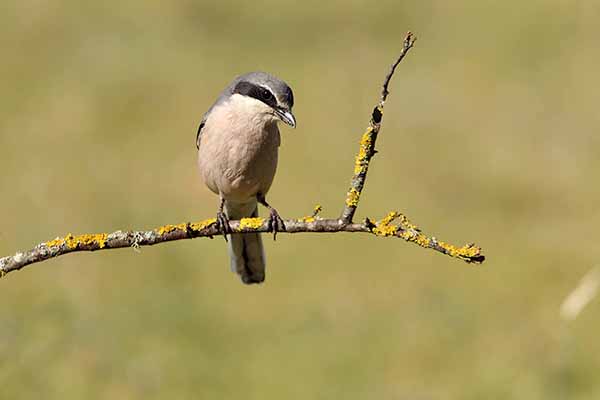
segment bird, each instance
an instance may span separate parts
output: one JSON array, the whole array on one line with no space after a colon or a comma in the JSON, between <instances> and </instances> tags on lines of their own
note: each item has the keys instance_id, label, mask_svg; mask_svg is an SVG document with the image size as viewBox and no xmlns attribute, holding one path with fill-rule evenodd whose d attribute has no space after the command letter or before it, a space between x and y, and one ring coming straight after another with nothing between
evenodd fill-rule
<instances>
[{"instance_id":1,"label":"bird","mask_svg":"<svg viewBox=\"0 0 600 400\"><path fill-rule=\"evenodd\" d=\"M278 150L281 140L278 125L279 121L295 129L297 120L292 112L294 98L292 90L286 82L266 72L250 72L237 77L224 89L202 118L196 135L197 161L199 172L206 186L220 198L216 221L219 232L223 234L228 246L231 270L238 274L243 284L259 284L265 280L265 255L260 233L232 234L228 220L258 216L258 203L269 209L268 227L275 237L277 233L286 229L284 222L275 208L267 202L266 197L275 176L278 160Z\"/></svg>"}]
</instances>

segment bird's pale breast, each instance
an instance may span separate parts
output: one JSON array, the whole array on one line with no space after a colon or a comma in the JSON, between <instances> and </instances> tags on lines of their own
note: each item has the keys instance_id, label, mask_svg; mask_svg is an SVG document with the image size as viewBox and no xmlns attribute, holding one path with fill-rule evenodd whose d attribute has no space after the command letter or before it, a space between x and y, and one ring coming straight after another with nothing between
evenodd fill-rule
<instances>
[{"instance_id":1,"label":"bird's pale breast","mask_svg":"<svg viewBox=\"0 0 600 400\"><path fill-rule=\"evenodd\" d=\"M254 198L258 192L265 194L269 190L276 171L280 135L276 124L254 100L236 96L227 103L213 109L202 130L198 155L198 165L202 176L206 184L213 192L223 195L225 199L238 202L244 202Z\"/></svg>"}]
</instances>

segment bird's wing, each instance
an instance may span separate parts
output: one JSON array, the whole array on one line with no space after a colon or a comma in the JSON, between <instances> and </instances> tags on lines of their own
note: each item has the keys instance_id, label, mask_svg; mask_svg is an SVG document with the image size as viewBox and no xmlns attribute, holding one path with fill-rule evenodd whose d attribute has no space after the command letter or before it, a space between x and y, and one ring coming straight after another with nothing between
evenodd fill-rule
<instances>
[{"instance_id":1,"label":"bird's wing","mask_svg":"<svg viewBox=\"0 0 600 400\"><path fill-rule=\"evenodd\" d=\"M197 149L199 149L202 130L205 125L206 121L206 115L205 115L202 120L198 128L197 132L196 141L196 145Z\"/></svg>"}]
</instances>

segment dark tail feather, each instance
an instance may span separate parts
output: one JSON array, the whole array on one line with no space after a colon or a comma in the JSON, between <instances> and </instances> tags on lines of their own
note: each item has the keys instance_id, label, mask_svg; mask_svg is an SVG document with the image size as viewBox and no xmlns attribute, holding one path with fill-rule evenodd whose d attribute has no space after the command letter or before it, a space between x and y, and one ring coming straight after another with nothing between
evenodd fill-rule
<instances>
[{"instance_id":1,"label":"dark tail feather","mask_svg":"<svg viewBox=\"0 0 600 400\"><path fill-rule=\"evenodd\" d=\"M228 247L231 265L231 270L239 275L243 283L247 284L260 283L264 281L265 277L265 256L261 236L260 234L238 234L234 235L228 235ZM236 204L226 203L226 208L227 216L231 219L237 219L249 216L258 217L257 203L240 205ZM248 212L250 207L254 207L252 212Z\"/></svg>"}]
</instances>

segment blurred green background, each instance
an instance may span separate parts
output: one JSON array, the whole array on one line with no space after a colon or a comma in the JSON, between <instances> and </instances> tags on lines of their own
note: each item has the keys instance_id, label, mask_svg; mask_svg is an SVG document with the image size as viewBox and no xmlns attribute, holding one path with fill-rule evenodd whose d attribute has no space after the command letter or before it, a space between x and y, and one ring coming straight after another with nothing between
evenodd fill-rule
<instances>
[{"instance_id":1,"label":"blurred green background","mask_svg":"<svg viewBox=\"0 0 600 400\"><path fill-rule=\"evenodd\" d=\"M324 216L338 216L352 171L357 143L380 92L380 85L409 28L418 35L417 46L400 66L392 85L380 141L357 217L379 218L393 208L405 213L428 233L457 245L475 240L489 258L483 266L472 266L401 241L360 235L280 235L276 244L267 239L268 275L265 285L246 288L229 270L225 243L220 239L182 241L150 248L70 255L30 267L0 280L0 399L95 399L238 398L251 399L595 399L600 398L600 305L597 298L570 324L560 320L559 306L588 270L599 263L600 188L599 3L558 1L302 1L140 1L103 2L11 0L0 3L1 85L0 110L0 255L8 255L63 234L138 229L213 217L218 201L200 182L195 165L195 132L203 113L233 76L252 70L267 70L288 81L296 93L297 130L283 128L279 170L269 198L285 218L308 215L316 203L323 204Z\"/></svg>"}]
</instances>

